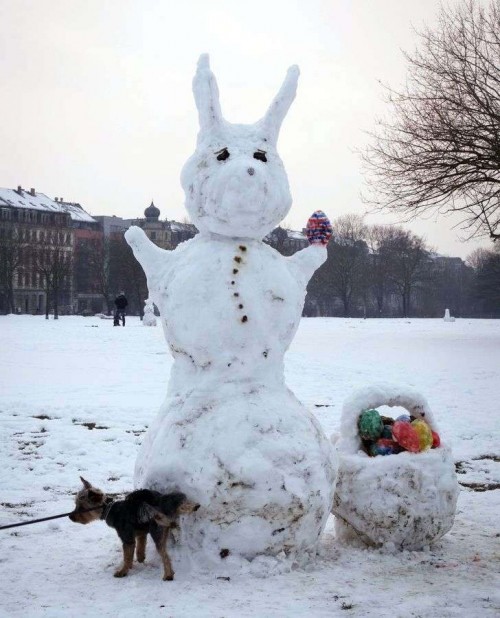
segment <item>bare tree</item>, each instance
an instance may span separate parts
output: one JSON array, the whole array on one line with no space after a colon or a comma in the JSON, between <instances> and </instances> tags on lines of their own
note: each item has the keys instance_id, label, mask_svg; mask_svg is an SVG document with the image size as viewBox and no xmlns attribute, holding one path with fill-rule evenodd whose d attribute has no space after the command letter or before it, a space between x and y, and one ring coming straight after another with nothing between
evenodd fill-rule
<instances>
[{"instance_id":1,"label":"bare tree","mask_svg":"<svg viewBox=\"0 0 500 618\"><path fill-rule=\"evenodd\" d=\"M474 270L474 280L472 288L472 296L476 304L475 311L479 316L500 317L500 246L494 245L494 250L489 250L482 248L478 248L471 252L467 258L466 262Z\"/></svg>"},{"instance_id":2,"label":"bare tree","mask_svg":"<svg viewBox=\"0 0 500 618\"><path fill-rule=\"evenodd\" d=\"M142 268L134 256L130 247L126 242L123 236L119 236L111 239L110 244L110 278L116 294L122 289L128 298L130 310L140 315L142 320L144 306L144 302L148 295L148 291L146 279Z\"/></svg>"},{"instance_id":3,"label":"bare tree","mask_svg":"<svg viewBox=\"0 0 500 618\"><path fill-rule=\"evenodd\" d=\"M96 292L102 295L105 301L108 315L112 312L113 300L110 281L110 249L111 241L107 238L91 238L80 240L75 248L74 268L75 280L75 286L77 290L87 292Z\"/></svg>"},{"instance_id":4,"label":"bare tree","mask_svg":"<svg viewBox=\"0 0 500 618\"><path fill-rule=\"evenodd\" d=\"M1 230L2 234L0 237L0 290L2 287L5 291L8 307L13 314L15 312L14 293L15 275L22 263L24 257L23 244L18 230L13 227L8 227Z\"/></svg>"},{"instance_id":5,"label":"bare tree","mask_svg":"<svg viewBox=\"0 0 500 618\"><path fill-rule=\"evenodd\" d=\"M467 264L476 271L480 269L484 264L494 253L493 251L480 247L475 249L467 256L466 261Z\"/></svg>"},{"instance_id":6,"label":"bare tree","mask_svg":"<svg viewBox=\"0 0 500 618\"><path fill-rule=\"evenodd\" d=\"M54 319L58 319L61 299L62 295L68 293L71 286L71 280L73 261L71 248L68 243L68 234L56 229L45 232L44 241L40 240L31 247L33 268L42 280L47 300L45 317L48 319L51 303L54 311Z\"/></svg>"},{"instance_id":7,"label":"bare tree","mask_svg":"<svg viewBox=\"0 0 500 618\"><path fill-rule=\"evenodd\" d=\"M363 296L367 263L368 248L365 241L366 233L366 227L361 216L353 214L347 214L336 219L333 223L334 234L328 246L328 253L329 259L326 282L335 294L342 301L345 317L350 316L356 299Z\"/></svg>"},{"instance_id":8,"label":"bare tree","mask_svg":"<svg viewBox=\"0 0 500 618\"><path fill-rule=\"evenodd\" d=\"M265 242L266 242L281 254L286 255L290 253L286 251L286 242L288 239L288 233L286 229L280 226L278 226L267 236Z\"/></svg>"},{"instance_id":9,"label":"bare tree","mask_svg":"<svg viewBox=\"0 0 500 618\"><path fill-rule=\"evenodd\" d=\"M409 66L406 86L398 92L388 88L391 112L388 120L379 122L379 129L372 135L373 141L363 157L369 186L373 189L366 199L378 207L402 213L407 221L426 212L460 212L463 227L468 230L469 236L486 235L495 240L500 236L500 0L493 0L486 9L476 0L470 0L454 8L441 8L438 28L419 32L420 42L418 50L412 54L405 54Z\"/></svg>"},{"instance_id":10,"label":"bare tree","mask_svg":"<svg viewBox=\"0 0 500 618\"><path fill-rule=\"evenodd\" d=\"M487 312L490 317L500 317L500 254L496 252L492 252L488 258L482 263L478 269L475 289L476 297L481 301L483 312Z\"/></svg>"},{"instance_id":11,"label":"bare tree","mask_svg":"<svg viewBox=\"0 0 500 618\"><path fill-rule=\"evenodd\" d=\"M374 297L376 305L376 313L379 317L383 315L386 298L391 291L391 283L390 279L391 265L388 259L388 254L384 252L384 248L397 234L397 228L390 226L374 225L367 228L366 239L370 251L369 258L369 265L367 270L368 278L367 286L371 291Z\"/></svg>"},{"instance_id":12,"label":"bare tree","mask_svg":"<svg viewBox=\"0 0 500 618\"><path fill-rule=\"evenodd\" d=\"M401 228L394 227L391 236L386 239L380 248L381 257L388 265L388 277L391 284L400 297L403 318L410 315L412 294L415 290L426 278L424 267L428 253L423 239Z\"/></svg>"}]
</instances>

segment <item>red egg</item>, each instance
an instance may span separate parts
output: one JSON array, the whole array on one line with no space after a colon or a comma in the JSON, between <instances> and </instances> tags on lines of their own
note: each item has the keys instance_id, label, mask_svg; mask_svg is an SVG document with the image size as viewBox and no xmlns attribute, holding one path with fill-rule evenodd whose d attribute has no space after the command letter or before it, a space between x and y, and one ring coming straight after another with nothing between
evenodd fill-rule
<instances>
[{"instance_id":1,"label":"red egg","mask_svg":"<svg viewBox=\"0 0 500 618\"><path fill-rule=\"evenodd\" d=\"M420 443L419 436L411 424L403 421L396 421L393 426L392 431L394 440L401 446L408 451L415 453L420 451Z\"/></svg>"},{"instance_id":2,"label":"red egg","mask_svg":"<svg viewBox=\"0 0 500 618\"><path fill-rule=\"evenodd\" d=\"M434 431L432 431L432 436L433 440L431 449L432 448L436 448L440 446L440 438L438 434Z\"/></svg>"}]
</instances>

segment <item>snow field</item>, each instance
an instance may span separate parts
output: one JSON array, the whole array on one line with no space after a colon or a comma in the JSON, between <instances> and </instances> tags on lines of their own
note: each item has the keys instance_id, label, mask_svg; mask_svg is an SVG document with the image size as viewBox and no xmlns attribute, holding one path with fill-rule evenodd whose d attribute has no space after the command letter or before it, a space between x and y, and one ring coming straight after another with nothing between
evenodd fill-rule
<instances>
[{"instance_id":1,"label":"snow field","mask_svg":"<svg viewBox=\"0 0 500 618\"><path fill-rule=\"evenodd\" d=\"M210 571L185 561L175 564L176 581L162 583L160 562L149 545L145 564L135 566L127 578L118 581L111 575L122 554L116 533L101 523L81 527L65 519L0 532L0 616L140 616L405 616L495 616L500 610L499 537L500 480L498 406L500 375L500 322L465 320L448 323L438 320L372 320L304 319L285 359L286 383L321 423L327 435L338 430L343 401L357 388L380 382L400 383L422 393L430 404L443 439L452 447L461 488L454 528L428 551L391 554L344 545L335 539L332 516L322 538L318 560L301 565L261 558L241 568L223 560ZM81 474L108 492L120 494L132 490L134 463L143 434L162 404L172 362L160 328L143 328L137 318L128 318L126 328L112 328L112 321L95 318L63 317L57 322L29 316L0 316L0 525L70 511Z\"/></svg>"}]
</instances>

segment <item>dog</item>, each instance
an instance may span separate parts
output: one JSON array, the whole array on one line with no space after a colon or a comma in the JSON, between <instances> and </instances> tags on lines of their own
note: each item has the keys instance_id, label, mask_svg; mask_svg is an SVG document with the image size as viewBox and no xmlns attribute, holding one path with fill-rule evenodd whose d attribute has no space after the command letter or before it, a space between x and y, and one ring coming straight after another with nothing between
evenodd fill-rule
<instances>
[{"instance_id":1,"label":"dog","mask_svg":"<svg viewBox=\"0 0 500 618\"><path fill-rule=\"evenodd\" d=\"M166 545L170 530L177 527L179 516L197 511L200 505L190 501L180 492L165 494L146 489L133 491L122 500L114 500L82 477L83 488L77 494L75 511L69 515L70 520L76 523L86 524L100 519L105 521L107 525L115 529L122 542L123 550L123 563L114 573L114 577L125 577L132 567L134 552L139 563L144 562L148 532L151 536L163 563L164 570L163 581L170 581L174 580L174 573Z\"/></svg>"}]
</instances>

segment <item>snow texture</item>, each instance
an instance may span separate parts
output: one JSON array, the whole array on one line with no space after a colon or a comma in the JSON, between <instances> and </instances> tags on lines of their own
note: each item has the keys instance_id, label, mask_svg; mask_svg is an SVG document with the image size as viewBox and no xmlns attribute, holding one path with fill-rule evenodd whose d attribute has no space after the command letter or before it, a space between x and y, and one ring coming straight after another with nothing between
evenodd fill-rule
<instances>
[{"instance_id":1,"label":"snow texture","mask_svg":"<svg viewBox=\"0 0 500 618\"><path fill-rule=\"evenodd\" d=\"M357 424L360 413L364 410L383 406L404 408L413 416L424 419L433 430L439 433L432 413L426 400L419 394L405 387L388 385L380 385L357 390L344 404L341 420L340 437L336 442L339 459L338 477L332 512L336 515L336 534L345 540L355 539L390 549L420 550L436 541L451 529L454 520L458 493L458 485L451 450L441 439L440 447L420 453L403 452L396 455L369 457L361 448Z\"/></svg>"},{"instance_id":2,"label":"snow texture","mask_svg":"<svg viewBox=\"0 0 500 618\"><path fill-rule=\"evenodd\" d=\"M136 462L135 485L165 491L179 489L203 506L185 525L184 533L188 549L209 561L219 560L221 554L249 558L262 554L276 555L313 551L325 526L333 498L335 471L333 449L318 423L285 385L283 357L298 328L308 280L326 258L326 247L313 245L287 259L261 241L289 211L291 201L286 174L275 148L279 129L295 94L299 69L292 67L264 118L253 125L232 125L222 118L215 79L209 67L208 56L201 56L193 86L201 126L196 150L181 172L187 209L201 233L170 252L154 246L139 227L130 227L125 236L147 276L150 297L159 308L164 334L174 359L166 401L146 435Z\"/></svg>"},{"instance_id":3,"label":"snow texture","mask_svg":"<svg viewBox=\"0 0 500 618\"><path fill-rule=\"evenodd\" d=\"M341 403L363 384L384 381L406 384L427 395L438 418L441 435L452 445L461 488L455 522L451 531L425 551L388 553L378 549L344 543L334 535L334 516L330 516L315 559L305 565L289 559L262 556L246 563L234 564L231 555L206 570L199 562L185 563L172 554L175 581L161 582L161 560L149 541L144 565L135 563L126 579L112 577L122 555L118 535L101 521L84 527L63 519L0 531L0 617L5 618L135 618L143 616L254 618L259 617L301 617L452 618L463 617L498 618L500 607L500 576L497 568L500 554L500 425L498 421L498 385L500 381L500 320L457 320L451 329L441 318L424 320L304 318L285 357L286 381L328 433L339 430ZM0 316L0 448L1 526L71 511L82 475L113 496L132 491L134 459L153 412L160 406L173 361L160 328L144 328L138 317L127 316L127 328L118 329L98 317L64 316L57 321L39 316ZM179 546L183 546L184 519L181 523Z\"/></svg>"}]
</instances>

